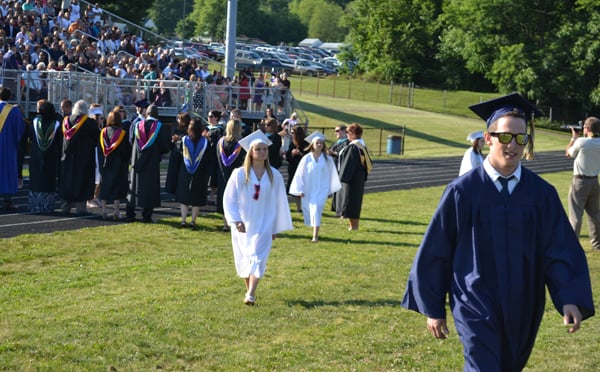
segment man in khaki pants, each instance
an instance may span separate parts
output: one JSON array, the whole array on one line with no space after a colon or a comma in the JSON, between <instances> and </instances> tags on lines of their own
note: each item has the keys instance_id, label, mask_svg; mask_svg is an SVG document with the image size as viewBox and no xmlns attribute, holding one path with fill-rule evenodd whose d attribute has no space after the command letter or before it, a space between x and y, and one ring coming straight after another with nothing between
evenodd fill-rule
<instances>
[{"instance_id":1,"label":"man in khaki pants","mask_svg":"<svg viewBox=\"0 0 600 372\"><path fill-rule=\"evenodd\" d=\"M566 156L574 158L573 175L568 197L568 204L569 220L575 232L579 237L582 224L582 219L584 211L588 214L588 226L590 239L593 250L600 250L600 185L598 181L598 175L600 171L600 119L593 117L588 117L584 123L581 137L578 131L572 128L572 137L566 150Z\"/></svg>"}]
</instances>

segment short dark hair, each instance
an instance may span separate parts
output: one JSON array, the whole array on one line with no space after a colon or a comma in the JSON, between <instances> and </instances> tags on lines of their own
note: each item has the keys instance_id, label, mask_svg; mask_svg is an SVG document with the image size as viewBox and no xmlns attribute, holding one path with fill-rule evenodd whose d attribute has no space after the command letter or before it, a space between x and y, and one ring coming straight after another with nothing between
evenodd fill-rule
<instances>
[{"instance_id":1,"label":"short dark hair","mask_svg":"<svg viewBox=\"0 0 600 372\"><path fill-rule=\"evenodd\" d=\"M4 101L8 101L11 97L11 90L6 87L0 87L0 100Z\"/></svg>"}]
</instances>

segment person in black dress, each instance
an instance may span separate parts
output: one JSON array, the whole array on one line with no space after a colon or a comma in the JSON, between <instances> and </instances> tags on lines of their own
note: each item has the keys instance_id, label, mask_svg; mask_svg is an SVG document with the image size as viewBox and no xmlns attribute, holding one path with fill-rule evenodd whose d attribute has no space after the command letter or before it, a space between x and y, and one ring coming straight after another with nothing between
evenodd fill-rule
<instances>
[{"instance_id":1,"label":"person in black dress","mask_svg":"<svg viewBox=\"0 0 600 372\"><path fill-rule=\"evenodd\" d=\"M210 156L208 152L210 148L209 140L203 134L204 128L201 121L192 119L188 127L187 134L181 138L181 146L179 166L177 174L177 182L175 194L175 200L180 203L181 219L181 227L188 227L186 220L191 205L192 213L190 227L195 230L197 228L196 221L201 206L207 205L207 186Z\"/></svg>"},{"instance_id":2,"label":"person in black dress","mask_svg":"<svg viewBox=\"0 0 600 372\"><path fill-rule=\"evenodd\" d=\"M62 136L60 123L53 104L46 100L41 100L37 102L37 108L38 116L34 118L32 125L27 127L26 137L30 143L30 157L29 166L30 180L28 202L30 212L37 213L49 213L54 210L57 194L57 184L60 162L62 147Z\"/></svg>"},{"instance_id":3,"label":"person in black dress","mask_svg":"<svg viewBox=\"0 0 600 372\"><path fill-rule=\"evenodd\" d=\"M181 113L177 115L177 126L172 129L171 136L171 145L165 185L165 191L170 194L175 194L177 183L177 178L178 170L180 166L182 145L182 139L187 133L189 125L192 117L187 113Z\"/></svg>"},{"instance_id":4,"label":"person in black dress","mask_svg":"<svg viewBox=\"0 0 600 372\"><path fill-rule=\"evenodd\" d=\"M99 196L102 204L102 214L104 219L107 219L107 201L113 201L113 220L117 221L121 220L120 209L120 200L126 198L128 191L128 170L131 153L131 145L128 139L128 131L122 127L122 117L118 107L109 113L106 122L106 127L103 128L100 134L99 165L102 182Z\"/></svg>"},{"instance_id":5,"label":"person in black dress","mask_svg":"<svg viewBox=\"0 0 600 372\"><path fill-rule=\"evenodd\" d=\"M303 156L307 153L307 149L309 145L305 140L306 135L303 127L299 126L295 126L291 131L292 137L292 141L286 153L286 157L288 164L288 171L286 189L289 192L290 185L294 176L299 163ZM294 197L297 212L301 212L301 198L297 196Z\"/></svg>"},{"instance_id":6,"label":"person in black dress","mask_svg":"<svg viewBox=\"0 0 600 372\"><path fill-rule=\"evenodd\" d=\"M373 166L368 151L362 138L363 131L360 125L356 123L353 123L347 127L347 135L350 142L340 153L340 163L339 174L342 187L339 195L342 208L341 215L344 218L348 218L350 222L349 230L358 230L365 184L368 174Z\"/></svg>"}]
</instances>

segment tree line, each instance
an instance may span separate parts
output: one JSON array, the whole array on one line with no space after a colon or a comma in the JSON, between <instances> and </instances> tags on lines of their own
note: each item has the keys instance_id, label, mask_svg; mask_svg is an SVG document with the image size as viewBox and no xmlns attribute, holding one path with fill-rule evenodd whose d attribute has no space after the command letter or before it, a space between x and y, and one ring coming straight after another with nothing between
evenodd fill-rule
<instances>
[{"instance_id":1,"label":"tree line","mask_svg":"<svg viewBox=\"0 0 600 372\"><path fill-rule=\"evenodd\" d=\"M553 107L553 117L575 120L600 108L600 2L596 0L426 0L238 0L237 34L260 39L274 45L282 44L294 45L305 38L318 38L323 41L347 43L352 46L343 51L341 58L359 61L353 72L373 80L403 83L413 82L418 85L445 89L507 92L518 91L544 107ZM218 40L224 40L226 26L227 0L154 0L150 7L140 0L129 0L125 6L115 1L106 6L129 19L141 21L145 17L151 17L162 34L208 37Z\"/></svg>"}]
</instances>

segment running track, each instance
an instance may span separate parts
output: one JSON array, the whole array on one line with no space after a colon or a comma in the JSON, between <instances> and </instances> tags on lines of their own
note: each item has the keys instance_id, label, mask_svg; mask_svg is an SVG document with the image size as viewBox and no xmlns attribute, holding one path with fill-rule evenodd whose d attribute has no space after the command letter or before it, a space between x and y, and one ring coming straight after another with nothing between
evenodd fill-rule
<instances>
[{"instance_id":1,"label":"running track","mask_svg":"<svg viewBox=\"0 0 600 372\"><path fill-rule=\"evenodd\" d=\"M366 184L365 191L369 193L444 185L456 177L461 161L460 157L442 157L438 158L386 160L375 161L373 170ZM50 233L54 231L76 229L116 223L102 220L100 208L89 209L90 215L81 217L60 215L61 214L43 215L31 214L27 212L27 179L24 187L13 199L14 204L19 208L15 211L0 210L0 238L5 238L25 234ZM526 167L538 173L548 173L572 170L572 159L567 158L561 150L553 152L536 153L536 159L524 162ZM174 202L171 195L162 193L162 207L155 210L154 219L179 216L179 204ZM202 208L201 213L214 212L214 206L207 206ZM280 169L285 178L285 166ZM165 171L162 175L162 185L164 183Z\"/></svg>"}]
</instances>

